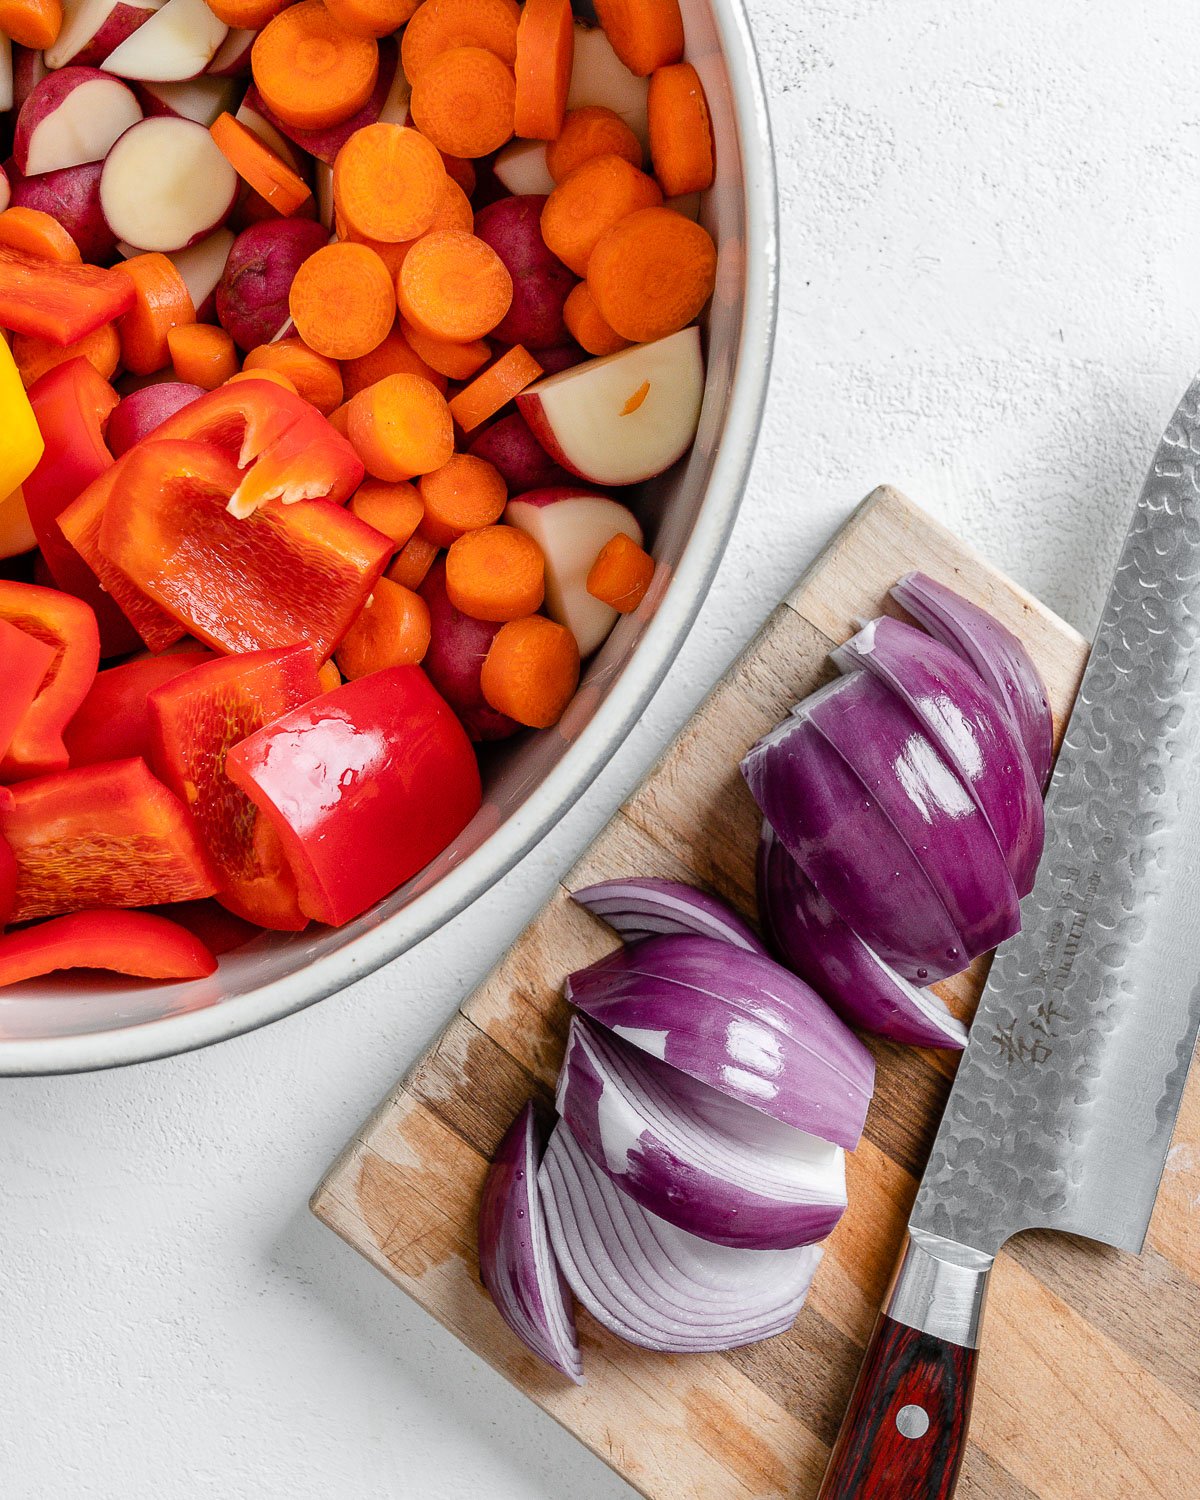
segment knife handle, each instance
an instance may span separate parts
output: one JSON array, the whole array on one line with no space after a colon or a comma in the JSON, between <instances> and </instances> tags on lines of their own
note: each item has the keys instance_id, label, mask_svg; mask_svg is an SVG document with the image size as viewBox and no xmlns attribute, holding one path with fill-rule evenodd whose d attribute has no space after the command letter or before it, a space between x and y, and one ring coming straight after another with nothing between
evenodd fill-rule
<instances>
[{"instance_id":1,"label":"knife handle","mask_svg":"<svg viewBox=\"0 0 1200 1500\"><path fill-rule=\"evenodd\" d=\"M978 1337L992 1257L919 1233L910 1237L885 1309L876 1326L817 1500L949 1500L954 1493L965 1449L976 1373Z\"/></svg>"}]
</instances>

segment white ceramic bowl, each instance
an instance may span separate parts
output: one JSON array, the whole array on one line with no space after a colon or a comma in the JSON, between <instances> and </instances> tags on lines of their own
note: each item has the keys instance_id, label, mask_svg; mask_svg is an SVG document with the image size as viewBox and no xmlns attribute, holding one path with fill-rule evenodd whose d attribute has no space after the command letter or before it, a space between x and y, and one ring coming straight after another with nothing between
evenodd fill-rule
<instances>
[{"instance_id":1,"label":"white ceramic bowl","mask_svg":"<svg viewBox=\"0 0 1200 1500\"><path fill-rule=\"evenodd\" d=\"M339 990L413 946L495 883L561 817L618 747L666 672L706 595L737 509L758 431L769 369L777 293L777 208L768 116L748 25L740 0L683 0L689 55L703 78L713 121L718 172L702 216L719 246L718 286L707 319L707 386L698 439L688 458L646 489L639 505L659 565L652 594L637 613L622 619L587 671L579 693L558 728L511 743L490 762L482 811L453 846L415 879L344 929L264 936L222 959L217 974L203 981L161 986L103 978L73 983L54 978L0 990L0 1075L79 1071L132 1063L196 1048L264 1025Z\"/></svg>"}]
</instances>

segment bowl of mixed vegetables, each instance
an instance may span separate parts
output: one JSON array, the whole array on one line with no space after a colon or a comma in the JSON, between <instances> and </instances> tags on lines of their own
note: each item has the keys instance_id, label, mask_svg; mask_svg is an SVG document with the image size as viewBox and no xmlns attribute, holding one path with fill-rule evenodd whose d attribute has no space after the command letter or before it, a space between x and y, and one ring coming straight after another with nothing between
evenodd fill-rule
<instances>
[{"instance_id":1,"label":"bowl of mixed vegetables","mask_svg":"<svg viewBox=\"0 0 1200 1500\"><path fill-rule=\"evenodd\" d=\"M735 513L761 414L775 313L776 221L767 119L745 19L735 0L523 0L0 0L0 106L7 157L0 168L0 1073L71 1071L158 1057L247 1031L334 992L422 939L501 877L588 784L641 712L697 613Z\"/></svg>"}]
</instances>

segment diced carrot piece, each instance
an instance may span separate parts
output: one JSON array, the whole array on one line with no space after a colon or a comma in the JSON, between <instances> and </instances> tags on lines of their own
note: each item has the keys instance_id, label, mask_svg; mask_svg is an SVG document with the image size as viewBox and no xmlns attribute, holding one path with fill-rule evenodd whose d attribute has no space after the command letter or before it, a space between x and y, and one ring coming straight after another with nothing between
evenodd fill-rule
<instances>
[{"instance_id":1,"label":"diced carrot piece","mask_svg":"<svg viewBox=\"0 0 1200 1500\"><path fill-rule=\"evenodd\" d=\"M630 613L638 607L644 598L652 580L655 565L648 553L624 533L617 533L604 545L588 573L586 583L587 591L594 597L622 613Z\"/></svg>"},{"instance_id":2,"label":"diced carrot piece","mask_svg":"<svg viewBox=\"0 0 1200 1500\"><path fill-rule=\"evenodd\" d=\"M386 577L378 580L371 595L339 646L335 657L341 675L349 681L392 667L419 664L430 644L431 624L429 607L417 593Z\"/></svg>"},{"instance_id":3,"label":"diced carrot piece","mask_svg":"<svg viewBox=\"0 0 1200 1500\"><path fill-rule=\"evenodd\" d=\"M430 382L411 374L390 375L351 398L348 415L348 437L371 476L391 482L406 480L439 469L449 461L453 452L453 423L444 397Z\"/></svg>"},{"instance_id":4,"label":"diced carrot piece","mask_svg":"<svg viewBox=\"0 0 1200 1500\"><path fill-rule=\"evenodd\" d=\"M388 568L386 575L391 581L415 591L421 585L437 558L440 548L417 533L406 543Z\"/></svg>"},{"instance_id":5,"label":"diced carrot piece","mask_svg":"<svg viewBox=\"0 0 1200 1500\"><path fill-rule=\"evenodd\" d=\"M291 337L260 346L247 355L243 365L246 370L273 369L285 374L301 396L326 416L343 403L343 375L337 361L310 349L300 337Z\"/></svg>"},{"instance_id":6,"label":"diced carrot piece","mask_svg":"<svg viewBox=\"0 0 1200 1500\"><path fill-rule=\"evenodd\" d=\"M466 615L489 622L502 622L519 619L536 611L543 602L545 577L544 556L535 539L511 526L489 525L465 533L450 545L446 561L446 591L452 605Z\"/></svg>"},{"instance_id":7,"label":"diced carrot piece","mask_svg":"<svg viewBox=\"0 0 1200 1500\"><path fill-rule=\"evenodd\" d=\"M491 644L481 672L481 690L489 706L522 724L536 728L547 728L557 723L576 692L580 670L580 655L574 635L563 626L537 614L505 623Z\"/></svg>"},{"instance_id":8,"label":"diced carrot piece","mask_svg":"<svg viewBox=\"0 0 1200 1500\"><path fill-rule=\"evenodd\" d=\"M225 383L238 372L238 354L232 338L222 327L205 324L194 323L171 328L167 336L171 363L179 380L200 386L203 390L212 390Z\"/></svg>"},{"instance_id":9,"label":"diced carrot piece","mask_svg":"<svg viewBox=\"0 0 1200 1500\"><path fill-rule=\"evenodd\" d=\"M467 454L454 454L443 466L423 475L417 484L424 507L424 517L419 527L420 535L437 546L448 546L464 533L498 522L507 501L507 485L498 470L485 460Z\"/></svg>"},{"instance_id":10,"label":"diced carrot piece","mask_svg":"<svg viewBox=\"0 0 1200 1500\"><path fill-rule=\"evenodd\" d=\"M277 212L286 217L295 213L312 198L308 186L295 170L252 131L228 112L223 112L209 129L216 145L235 170L252 189Z\"/></svg>"},{"instance_id":11,"label":"diced carrot piece","mask_svg":"<svg viewBox=\"0 0 1200 1500\"><path fill-rule=\"evenodd\" d=\"M124 262L124 270L134 282L136 293L134 307L118 320L121 349L121 362L128 371L140 375L156 373L171 363L168 335L171 329L195 322L196 312L186 285L176 267L164 254L153 252L131 257Z\"/></svg>"},{"instance_id":12,"label":"diced carrot piece","mask_svg":"<svg viewBox=\"0 0 1200 1500\"><path fill-rule=\"evenodd\" d=\"M515 345L491 366L455 396L450 403L451 414L464 432L472 431L500 410L522 390L542 374L542 369L535 358L520 345Z\"/></svg>"},{"instance_id":13,"label":"diced carrot piece","mask_svg":"<svg viewBox=\"0 0 1200 1500\"><path fill-rule=\"evenodd\" d=\"M364 481L350 501L350 510L367 524L391 539L397 549L402 548L416 531L423 518L424 506L418 488L407 482L388 483L369 479Z\"/></svg>"},{"instance_id":14,"label":"diced carrot piece","mask_svg":"<svg viewBox=\"0 0 1200 1500\"><path fill-rule=\"evenodd\" d=\"M648 97L648 115L651 156L655 173L665 195L675 197L706 190L712 186L714 175L714 151L711 125L706 97L698 73L690 63L678 63L656 69L651 78Z\"/></svg>"}]
</instances>

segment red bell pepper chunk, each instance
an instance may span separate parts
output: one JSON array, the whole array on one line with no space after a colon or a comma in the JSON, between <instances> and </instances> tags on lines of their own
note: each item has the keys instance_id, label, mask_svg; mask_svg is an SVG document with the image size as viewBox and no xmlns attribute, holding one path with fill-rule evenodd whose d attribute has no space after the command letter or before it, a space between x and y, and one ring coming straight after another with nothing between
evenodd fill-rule
<instances>
[{"instance_id":1,"label":"red bell pepper chunk","mask_svg":"<svg viewBox=\"0 0 1200 1500\"><path fill-rule=\"evenodd\" d=\"M0 938L0 987L64 969L81 968L110 970L124 975L162 979L191 979L204 977L216 971L216 960L200 939L183 927L163 917L142 912L114 911L87 911L64 916Z\"/></svg>"},{"instance_id":2,"label":"red bell pepper chunk","mask_svg":"<svg viewBox=\"0 0 1200 1500\"><path fill-rule=\"evenodd\" d=\"M131 623L143 643L153 652L162 652L185 635L183 626L140 590L99 551L100 528L108 498L120 482L125 460L124 456L99 477L59 515L57 523L65 538L95 575L101 586Z\"/></svg>"},{"instance_id":3,"label":"red bell pepper chunk","mask_svg":"<svg viewBox=\"0 0 1200 1500\"><path fill-rule=\"evenodd\" d=\"M153 441L137 445L126 457L120 481L105 505L99 541L102 554L142 591L181 622L189 632L219 650L236 653L307 642L322 662L333 652L365 602L393 550L392 542L343 508L323 499L286 505L273 501L244 520L230 515L226 506L240 479L232 460L210 445L193 442Z\"/></svg>"},{"instance_id":4,"label":"red bell pepper chunk","mask_svg":"<svg viewBox=\"0 0 1200 1500\"><path fill-rule=\"evenodd\" d=\"M86 601L95 611L100 632L102 657L128 652L140 644L137 633L59 528L58 517L78 496L114 463L101 430L119 397L88 361L79 357L49 370L30 387L28 397L46 447L42 458L23 485L27 510L43 558L58 587Z\"/></svg>"},{"instance_id":5,"label":"red bell pepper chunk","mask_svg":"<svg viewBox=\"0 0 1200 1500\"><path fill-rule=\"evenodd\" d=\"M153 776L143 759L131 759L65 771L14 786L10 806L0 806L0 834L10 843L18 868L14 922L92 907L131 907L194 899L214 894L216 883L185 808L178 798Z\"/></svg>"},{"instance_id":6,"label":"red bell pepper chunk","mask_svg":"<svg viewBox=\"0 0 1200 1500\"><path fill-rule=\"evenodd\" d=\"M22 720L34 701L57 655L55 647L0 618L0 760L5 755Z\"/></svg>"},{"instance_id":7,"label":"red bell pepper chunk","mask_svg":"<svg viewBox=\"0 0 1200 1500\"><path fill-rule=\"evenodd\" d=\"M0 781L17 781L64 769L69 764L62 731L85 696L95 676L99 657L99 637L94 613L83 601L55 589L0 579L0 619L52 648L55 657L45 673L40 689L18 723L0 765Z\"/></svg>"},{"instance_id":8,"label":"red bell pepper chunk","mask_svg":"<svg viewBox=\"0 0 1200 1500\"><path fill-rule=\"evenodd\" d=\"M85 264L55 262L0 244L0 327L38 337L60 346L73 343L132 309L136 290L132 279L122 268L104 269Z\"/></svg>"},{"instance_id":9,"label":"red bell pepper chunk","mask_svg":"<svg viewBox=\"0 0 1200 1500\"><path fill-rule=\"evenodd\" d=\"M308 499L327 499L340 505L351 496L362 482L366 470L353 448L315 408L311 408L263 453L242 479L228 507L233 515L245 518L274 498L289 504Z\"/></svg>"},{"instance_id":10,"label":"red bell pepper chunk","mask_svg":"<svg viewBox=\"0 0 1200 1500\"><path fill-rule=\"evenodd\" d=\"M153 767L166 784L187 802L220 883L217 899L241 918L275 930L300 930L308 922L297 901L296 883L274 827L227 777L224 764L230 747L321 692L311 648L299 645L278 650L247 653L213 660L158 688L149 699Z\"/></svg>"},{"instance_id":11,"label":"red bell pepper chunk","mask_svg":"<svg viewBox=\"0 0 1200 1500\"><path fill-rule=\"evenodd\" d=\"M274 823L297 878L301 908L314 919L337 927L352 919L421 870L453 841L481 806L481 784L475 754L462 725L419 668L405 665L358 678L287 714L228 750L226 771Z\"/></svg>"},{"instance_id":12,"label":"red bell pepper chunk","mask_svg":"<svg viewBox=\"0 0 1200 1500\"><path fill-rule=\"evenodd\" d=\"M210 651L197 647L160 656L145 656L99 672L78 709L63 733L72 767L135 757L150 759L149 695L157 688L214 659Z\"/></svg>"}]
</instances>

